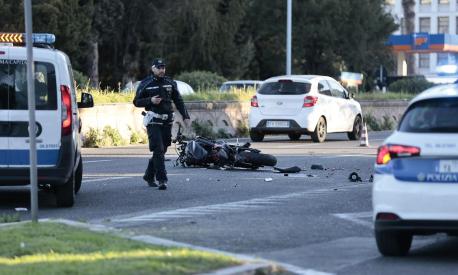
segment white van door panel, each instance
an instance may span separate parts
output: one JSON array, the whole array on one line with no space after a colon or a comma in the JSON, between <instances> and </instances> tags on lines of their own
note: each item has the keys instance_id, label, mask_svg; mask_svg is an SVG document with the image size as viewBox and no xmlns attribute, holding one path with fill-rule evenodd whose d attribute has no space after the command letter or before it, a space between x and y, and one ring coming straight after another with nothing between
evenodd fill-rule
<instances>
[{"instance_id":1,"label":"white van door panel","mask_svg":"<svg viewBox=\"0 0 458 275\"><path fill-rule=\"evenodd\" d=\"M57 110L47 111L43 110L36 111L37 135L36 139L37 157L37 167L52 167L57 165L61 143L60 134L60 117L58 114ZM30 141L28 131L24 131L24 124L28 126L28 111L18 110L11 110L11 121L15 123L17 128L21 130L21 134L10 137L10 153L14 156L10 160L10 166L13 167L29 166L29 155Z\"/></svg>"}]
</instances>

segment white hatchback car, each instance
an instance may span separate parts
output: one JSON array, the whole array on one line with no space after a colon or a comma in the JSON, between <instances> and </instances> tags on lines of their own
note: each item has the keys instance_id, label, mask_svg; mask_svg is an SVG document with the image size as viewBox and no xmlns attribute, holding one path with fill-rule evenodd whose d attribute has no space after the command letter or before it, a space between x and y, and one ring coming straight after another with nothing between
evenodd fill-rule
<instances>
[{"instance_id":1,"label":"white hatchback car","mask_svg":"<svg viewBox=\"0 0 458 275\"><path fill-rule=\"evenodd\" d=\"M375 172L373 190L373 214L376 243L381 254L388 256L401 256L407 254L410 248L413 235L420 235L444 232L453 235L458 234L458 84L433 87L423 92L411 101L399 124L398 129L379 146L375 167Z\"/></svg>"},{"instance_id":2,"label":"white hatchback car","mask_svg":"<svg viewBox=\"0 0 458 275\"><path fill-rule=\"evenodd\" d=\"M350 139L355 140L360 138L362 125L362 114L360 104L349 96L349 94L337 81L330 77L314 75L291 75L274 77L265 80L251 101L251 110L249 116L249 129L251 140L256 142L263 141L265 134L287 134L291 140L299 140L302 134L311 135L313 142L323 142L326 138L327 133L336 132L347 132Z\"/></svg>"}]
</instances>

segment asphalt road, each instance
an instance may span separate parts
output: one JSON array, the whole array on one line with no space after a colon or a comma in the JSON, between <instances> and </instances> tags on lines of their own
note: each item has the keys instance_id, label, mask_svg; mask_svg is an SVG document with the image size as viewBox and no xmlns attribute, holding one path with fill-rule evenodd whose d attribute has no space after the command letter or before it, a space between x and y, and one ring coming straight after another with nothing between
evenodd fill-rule
<instances>
[{"instance_id":1,"label":"asphalt road","mask_svg":"<svg viewBox=\"0 0 458 275\"><path fill-rule=\"evenodd\" d=\"M458 266L458 239L438 235L415 238L412 251L407 258L384 258L378 253L372 231L371 214L371 184L368 180L371 174L377 146L389 133L369 133L371 147L360 147L358 141L347 141L344 135L332 135L329 141L322 144L311 143L309 137L292 143L286 137L272 137L261 143L252 143L254 147L278 157L278 167L298 166L303 170L296 174L275 173L268 167L257 171L245 170L221 170L174 167L174 157L172 147L169 152L167 166L169 178L169 190L163 191L148 187L141 179L149 154L145 146L119 148L85 149L83 186L74 207L70 209L56 209L53 195L43 191L39 193L40 218L63 218L111 226L137 234L154 236L205 247L266 258L300 267L304 273L313 274L329 273L342 274L455 274ZM29 193L26 187L1 187L0 192L0 214L20 213L23 219L29 219L29 212L16 212L15 208L29 206ZM348 180L350 172L358 172L364 182L353 183ZM311 164L322 164L326 170L311 170Z\"/></svg>"}]
</instances>

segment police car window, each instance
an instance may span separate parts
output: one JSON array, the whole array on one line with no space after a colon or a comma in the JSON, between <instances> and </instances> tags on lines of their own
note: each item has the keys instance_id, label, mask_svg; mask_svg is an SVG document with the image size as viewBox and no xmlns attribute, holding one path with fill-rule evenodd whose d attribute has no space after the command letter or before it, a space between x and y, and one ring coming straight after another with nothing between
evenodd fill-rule
<instances>
[{"instance_id":1,"label":"police car window","mask_svg":"<svg viewBox=\"0 0 458 275\"><path fill-rule=\"evenodd\" d=\"M400 123L399 131L406 132L435 133L458 133L458 109L458 99L454 98L444 98L440 99L426 100L415 103L407 110Z\"/></svg>"},{"instance_id":2,"label":"police car window","mask_svg":"<svg viewBox=\"0 0 458 275\"><path fill-rule=\"evenodd\" d=\"M258 92L259 94L270 95L294 95L305 94L309 92L311 87L310 83L299 82L287 81L281 81L277 82L270 82L264 83L261 87Z\"/></svg>"},{"instance_id":3,"label":"police car window","mask_svg":"<svg viewBox=\"0 0 458 275\"><path fill-rule=\"evenodd\" d=\"M10 61L0 63L0 109L19 110L27 110L28 108L27 79L26 66L25 62L16 60L10 60ZM34 77L36 105L36 110L57 110L57 100L56 79L54 66L50 63L40 62L35 62L35 73Z\"/></svg>"}]
</instances>

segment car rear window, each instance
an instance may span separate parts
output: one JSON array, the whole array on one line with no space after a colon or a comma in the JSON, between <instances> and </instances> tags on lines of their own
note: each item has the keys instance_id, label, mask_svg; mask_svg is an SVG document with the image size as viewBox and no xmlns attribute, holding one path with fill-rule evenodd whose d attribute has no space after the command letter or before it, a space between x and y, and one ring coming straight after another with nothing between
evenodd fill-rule
<instances>
[{"instance_id":1,"label":"car rear window","mask_svg":"<svg viewBox=\"0 0 458 275\"><path fill-rule=\"evenodd\" d=\"M442 98L440 99L435 99L419 101L408 108L400 123L399 131L406 132L435 133L458 133L458 98Z\"/></svg>"},{"instance_id":2,"label":"car rear window","mask_svg":"<svg viewBox=\"0 0 458 275\"><path fill-rule=\"evenodd\" d=\"M23 60L0 60L0 109L5 110L28 110L28 98L27 85L26 62ZM35 94L36 110L57 110L57 99L56 82L55 69L53 64L44 62L35 62L35 73L34 77L35 81Z\"/></svg>"},{"instance_id":3,"label":"car rear window","mask_svg":"<svg viewBox=\"0 0 458 275\"><path fill-rule=\"evenodd\" d=\"M309 92L311 87L310 83L299 82L287 81L281 81L277 82L270 82L264 83L261 87L258 92L259 94L270 95L296 95L305 94Z\"/></svg>"}]
</instances>

